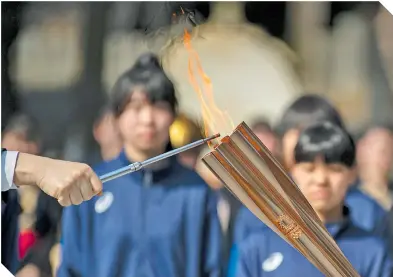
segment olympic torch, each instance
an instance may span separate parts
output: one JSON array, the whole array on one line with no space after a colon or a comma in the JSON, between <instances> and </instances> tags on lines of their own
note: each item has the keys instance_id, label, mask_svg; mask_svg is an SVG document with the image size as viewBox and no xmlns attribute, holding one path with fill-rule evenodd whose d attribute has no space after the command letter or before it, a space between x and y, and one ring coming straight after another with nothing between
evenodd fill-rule
<instances>
[{"instance_id":1,"label":"olympic torch","mask_svg":"<svg viewBox=\"0 0 393 277\"><path fill-rule=\"evenodd\" d=\"M230 136L224 137L214 150L203 157L203 161L207 166L243 204L276 233L301 253L323 273L327 276L336 277L358 277L359 275L341 251L309 203L281 166L269 151L245 123L241 123Z\"/></svg>"}]
</instances>

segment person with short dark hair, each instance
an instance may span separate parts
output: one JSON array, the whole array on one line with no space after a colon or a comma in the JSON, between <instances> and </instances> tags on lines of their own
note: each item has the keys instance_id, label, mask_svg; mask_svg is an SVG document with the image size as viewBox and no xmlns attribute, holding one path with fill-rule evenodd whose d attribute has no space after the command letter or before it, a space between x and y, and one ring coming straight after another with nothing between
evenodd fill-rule
<instances>
[{"instance_id":1,"label":"person with short dark hair","mask_svg":"<svg viewBox=\"0 0 393 277\"><path fill-rule=\"evenodd\" d=\"M63 214L62 237L62 259L57 277L93 276L98 277L128 277L132 276L161 277L215 277L220 276L221 232L216 210L216 195L196 172L181 165L176 158L172 157L138 171L107 182L102 196L84 205L74 208L66 208ZM95 171L100 175L128 165L132 162L139 162L163 153L170 148L169 129L176 116L177 104L174 86L164 72L155 55L145 54L139 58L134 66L121 75L115 85L111 95L111 102L123 144L123 150L118 157L95 167Z\"/></svg>"},{"instance_id":2,"label":"person with short dark hair","mask_svg":"<svg viewBox=\"0 0 393 277\"><path fill-rule=\"evenodd\" d=\"M52 276L52 269L49 261L51 248L58 242L62 212L62 208L56 200L44 193L40 193L37 202L37 206L35 211L36 217L36 221L32 230L36 241L28 251L21 261L20 267L16 276L19 277L30 277L39 276L41 277ZM33 272L37 272L37 274L31 273Z\"/></svg>"},{"instance_id":3,"label":"person with short dark hair","mask_svg":"<svg viewBox=\"0 0 393 277\"><path fill-rule=\"evenodd\" d=\"M338 111L328 101L321 97L316 95L305 95L294 101L284 113L278 128L278 132L281 136L282 152L284 164L289 171L293 165L294 155L294 147L298 141L299 133L304 128L318 122L324 121L328 121L345 129L345 125ZM351 214L353 220L361 227L367 230L386 237L388 232L387 228L388 224L386 211L373 199L354 186L352 186L348 191L346 202L353 210ZM249 217L255 217L248 211ZM242 211L238 217L242 219ZM261 222L259 222L256 226L260 226Z\"/></svg>"},{"instance_id":4,"label":"person with short dark hair","mask_svg":"<svg viewBox=\"0 0 393 277\"><path fill-rule=\"evenodd\" d=\"M376 126L369 129L363 137L359 140L358 145L357 161L359 176L359 188L374 199L383 207L389 211L393 204L393 185L390 174L393 167L393 130L386 126Z\"/></svg>"},{"instance_id":5,"label":"person with short dark hair","mask_svg":"<svg viewBox=\"0 0 393 277\"><path fill-rule=\"evenodd\" d=\"M277 127L278 133L282 135L290 129L295 128L301 128L312 124L318 122L328 119L332 122L339 126L344 127L344 123L339 113L328 100L318 95L312 94L308 94L300 97L291 104L287 108L284 112Z\"/></svg>"},{"instance_id":6,"label":"person with short dark hair","mask_svg":"<svg viewBox=\"0 0 393 277\"><path fill-rule=\"evenodd\" d=\"M328 101L321 97L316 95L307 95L299 98L292 103L284 113L278 127L278 133L281 139L282 159L286 168L290 171L295 162L294 152L301 130L310 125L323 121L328 121L344 129L346 129L339 113ZM389 226L389 221L387 213L375 200L362 192L355 186L351 186L346 195L346 203L351 210L351 218L355 224L364 229L384 238L390 245ZM264 223L257 218L253 213L243 206L240 210L238 216L235 229L235 243L233 247L230 264L234 263L237 254L236 245L253 233L258 232L268 227Z\"/></svg>"},{"instance_id":7,"label":"person with short dark hair","mask_svg":"<svg viewBox=\"0 0 393 277\"><path fill-rule=\"evenodd\" d=\"M5 147L9 151L19 151L23 153L27 153L36 155L41 152L42 144L42 140L38 123L32 116L22 113L17 113L9 119L2 135L2 147ZM26 227L24 223L27 221L34 221L34 216L33 211L29 211L25 210L26 204L19 208L19 203L14 203L14 205L8 202L7 211L13 214L6 217L9 219L15 217L14 222L18 221L18 226L15 230L19 233L18 236L19 259L22 253L26 252L34 243L30 236L31 232ZM6 191L2 193L3 197L7 194L19 194L9 198L22 203L29 203L34 202L38 192L37 186L24 186L15 191ZM12 222L7 222L8 230L11 229ZM10 212L11 207L18 207L15 211ZM10 152L8 152L8 157L14 155Z\"/></svg>"},{"instance_id":8,"label":"person with short dark hair","mask_svg":"<svg viewBox=\"0 0 393 277\"><path fill-rule=\"evenodd\" d=\"M122 143L118 129L116 125L115 119L112 108L107 104L99 113L93 127L93 134L96 141L99 144L101 157L104 161L108 161L116 158L121 151L122 147Z\"/></svg>"},{"instance_id":9,"label":"person with short dark hair","mask_svg":"<svg viewBox=\"0 0 393 277\"><path fill-rule=\"evenodd\" d=\"M329 101L320 96L311 94L303 96L294 101L284 112L276 129L278 134L281 139L282 157L285 167L290 168L294 161L293 152L294 145L296 144L299 130L316 122L327 120L341 127L345 127L344 122L343 122L339 113Z\"/></svg>"},{"instance_id":10,"label":"person with short dark hair","mask_svg":"<svg viewBox=\"0 0 393 277\"><path fill-rule=\"evenodd\" d=\"M362 277L390 277L393 272L393 263L384 242L379 238L357 226L351 219L350 215L351 209L345 206L345 197L348 189L353 183L355 158L356 151L354 142L350 135L344 130L330 122L323 122L310 126L302 131L294 151L295 163L290 172L295 182L347 258ZM238 277L301 276L324 276L321 272L301 254L278 235L266 227L263 231L250 236L240 244L236 272Z\"/></svg>"},{"instance_id":11,"label":"person with short dark hair","mask_svg":"<svg viewBox=\"0 0 393 277\"><path fill-rule=\"evenodd\" d=\"M9 151L18 151L35 155L40 154L42 145L42 140L38 124L36 120L32 117L26 114L19 113L11 117L6 126L2 134L2 147L6 148Z\"/></svg>"}]
</instances>

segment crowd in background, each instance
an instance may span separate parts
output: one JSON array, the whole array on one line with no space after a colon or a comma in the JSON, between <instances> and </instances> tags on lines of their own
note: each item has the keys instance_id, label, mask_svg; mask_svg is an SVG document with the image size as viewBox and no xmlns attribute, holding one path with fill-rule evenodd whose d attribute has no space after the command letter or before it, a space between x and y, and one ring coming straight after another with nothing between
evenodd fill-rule
<instances>
[{"instance_id":1,"label":"crowd in background","mask_svg":"<svg viewBox=\"0 0 393 277\"><path fill-rule=\"evenodd\" d=\"M232 276L265 276L247 272L247 265L242 264L242 272L237 275L239 254L238 247L255 235L266 232L263 224L231 194L199 159L210 149L202 147L180 154L175 161L171 159L157 168L152 168L150 178L148 169L140 175L135 174L107 184L104 196L77 207L68 208L62 222L62 210L57 201L31 187L20 190L20 232L15 242L18 252L17 276L52 276L60 266L59 276L126 276L148 272L149 276L220 276L223 272ZM141 57L139 62L121 76L115 86L113 96L104 109L100 112L92 129L95 139L100 146L103 163L95 168L101 174L125 165L134 160L143 160L174 147L179 147L202 137L201 126L183 114L176 114L176 100L172 84L160 67L154 55L147 54ZM351 183L345 197L345 202L351 210L351 219L356 225L384 240L389 251L393 251L390 245L390 210L392 206L392 193L391 172L393 161L393 131L390 125L371 126L347 150L337 153L330 148L323 153L325 163L342 164L351 169L353 176L347 177L346 182ZM306 136L302 130L317 123L328 121L338 127L332 130L345 138L345 125L336 109L322 97L310 94L297 99L284 112L278 126L272 128L264 118L256 118L251 125L252 130L290 173L300 162L314 162L313 158L307 160L309 153L298 154L295 149L299 147L299 136ZM3 148L38 154L41 146L39 128L32 118L19 113L11 119L3 133ZM102 199L119 202L117 209L106 215L105 208L98 204ZM384 265L373 262L380 269L374 269L367 276L388 276ZM315 131L318 139L326 139L329 147L329 127L325 137L323 124ZM214 203L213 214L204 219L205 201ZM185 255L195 261L186 261L182 266L174 262L179 259L179 255ZM177 253L167 238L185 248ZM145 193L131 188L140 182L145 186ZM165 191L165 186L175 186L179 193ZM339 139L333 147L338 148L347 145ZM263 239L251 243L264 249ZM153 254L153 247L157 247L157 257L144 257ZM163 172L165 168L173 166L174 173ZM371 252L372 247L365 236L364 243ZM205 191L203 182L207 183L213 192ZM360 250L355 247L346 254L351 255ZM190 224L184 231L177 224ZM177 240L172 237L181 235L190 237ZM113 199L113 195L123 195L124 199ZM199 179L192 170L196 170L203 179ZM158 200L160 211L153 207ZM215 223L220 223L217 230L212 229ZM190 217L181 219L181 212ZM10 259L9 268L16 262ZM147 265L138 259L147 259ZM274 240L281 239L273 234ZM173 208L182 209L176 213ZM149 262L164 263L155 265ZM168 270L165 275L161 270ZM215 212L218 216L215 222Z\"/></svg>"},{"instance_id":2,"label":"crowd in background","mask_svg":"<svg viewBox=\"0 0 393 277\"><path fill-rule=\"evenodd\" d=\"M2 242L2 263L18 277L75 277L80 276L127 277L131 276L194 277L242 276L246 277L273 276L320 276L318 271L308 261L270 230L233 196L219 179L200 161L210 149L205 146L188 151L143 170L106 183L103 195L79 206L62 209L56 200L30 186L1 195L8 198L6 210L2 216ZM310 93L304 91L281 111L276 124L271 124L270 115L262 118L263 111L254 117L245 119L258 137L284 166L326 226L341 249L362 277L393 277L393 179L393 118L385 123L368 125L360 134L352 134L338 108L318 92ZM141 161L199 139L203 137L202 120L180 110L175 84L155 54L144 54L119 75L102 109L95 113L94 125L88 130L99 147L99 163L92 165L99 176L135 161ZM10 117L2 133L2 148L40 155L45 147L38 122L29 114L15 113ZM48 157L65 158L55 153L45 152ZM266 103L265 99L252 99L254 107L258 101Z\"/></svg>"}]
</instances>

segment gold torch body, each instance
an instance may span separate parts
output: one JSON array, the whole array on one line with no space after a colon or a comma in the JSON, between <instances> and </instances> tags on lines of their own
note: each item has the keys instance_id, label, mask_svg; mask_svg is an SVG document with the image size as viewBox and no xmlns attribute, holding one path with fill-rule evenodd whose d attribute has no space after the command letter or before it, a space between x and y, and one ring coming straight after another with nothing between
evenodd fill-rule
<instances>
[{"instance_id":1,"label":"gold torch body","mask_svg":"<svg viewBox=\"0 0 393 277\"><path fill-rule=\"evenodd\" d=\"M224 137L214 150L203 157L203 161L209 168L243 204L270 228L288 243L294 247L322 272L325 276L338 277L358 277L359 275L341 251L307 200L282 167L268 150L245 123L241 123L230 136Z\"/></svg>"}]
</instances>

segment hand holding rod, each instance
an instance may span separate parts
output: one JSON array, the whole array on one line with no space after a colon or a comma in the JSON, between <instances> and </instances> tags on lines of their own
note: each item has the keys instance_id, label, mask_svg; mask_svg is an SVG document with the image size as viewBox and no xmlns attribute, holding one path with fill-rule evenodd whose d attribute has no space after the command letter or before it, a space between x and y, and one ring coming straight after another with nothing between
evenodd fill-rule
<instances>
[{"instance_id":1,"label":"hand holding rod","mask_svg":"<svg viewBox=\"0 0 393 277\"><path fill-rule=\"evenodd\" d=\"M157 162L193 148L201 145L211 140L218 138L221 134L217 134L207 138L199 140L194 142L178 148L167 152L162 154L146 160L142 162L136 162L129 165L100 176L100 180L104 183L110 181L141 169L144 167Z\"/></svg>"}]
</instances>

